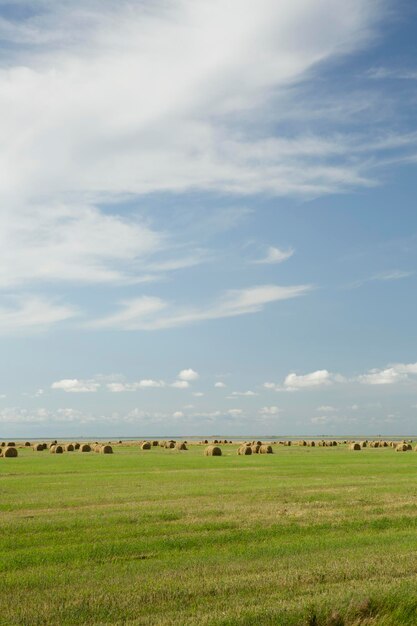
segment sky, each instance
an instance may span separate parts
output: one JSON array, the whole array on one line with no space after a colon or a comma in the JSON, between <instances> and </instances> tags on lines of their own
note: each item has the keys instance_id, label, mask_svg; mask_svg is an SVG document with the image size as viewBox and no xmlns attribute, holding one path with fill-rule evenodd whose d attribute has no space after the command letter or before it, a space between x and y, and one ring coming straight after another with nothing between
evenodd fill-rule
<instances>
[{"instance_id":1,"label":"sky","mask_svg":"<svg viewBox=\"0 0 417 626\"><path fill-rule=\"evenodd\" d=\"M0 437L119 437L226 435L291 436L417 434L417 353L416 334L417 206L417 8L411 0L257 0L13 0L0 2Z\"/></svg>"}]
</instances>

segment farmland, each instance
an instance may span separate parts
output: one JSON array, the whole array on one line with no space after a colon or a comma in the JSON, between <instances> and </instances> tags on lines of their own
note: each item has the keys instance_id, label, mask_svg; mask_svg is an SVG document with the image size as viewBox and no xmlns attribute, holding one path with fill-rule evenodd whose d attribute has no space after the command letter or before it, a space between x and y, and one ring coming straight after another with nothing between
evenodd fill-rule
<instances>
[{"instance_id":1,"label":"farmland","mask_svg":"<svg viewBox=\"0 0 417 626\"><path fill-rule=\"evenodd\" d=\"M237 445L222 445L222 457L204 457L204 446L190 445L187 451L156 447L144 451L137 445L115 446L113 455L35 452L30 448L20 448L18 458L0 458L0 625L115 624L178 625L249 625L296 624L336 626L359 624L415 624L417 620L417 454L411 451L398 454L391 448L368 448L355 452L344 446L319 448L274 446L274 454L237 456Z\"/></svg>"}]
</instances>

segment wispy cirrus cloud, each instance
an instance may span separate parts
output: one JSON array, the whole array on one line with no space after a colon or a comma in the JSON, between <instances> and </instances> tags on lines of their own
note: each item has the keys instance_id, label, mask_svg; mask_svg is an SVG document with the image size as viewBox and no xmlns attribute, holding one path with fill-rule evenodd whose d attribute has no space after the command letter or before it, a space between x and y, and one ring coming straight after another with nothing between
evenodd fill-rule
<instances>
[{"instance_id":1,"label":"wispy cirrus cloud","mask_svg":"<svg viewBox=\"0 0 417 626\"><path fill-rule=\"evenodd\" d=\"M263 258L259 259L253 261L254 264L264 264L268 265L281 263L289 259L294 254L294 250L291 248L284 250L276 247L270 246L267 250L266 254Z\"/></svg>"},{"instance_id":2,"label":"wispy cirrus cloud","mask_svg":"<svg viewBox=\"0 0 417 626\"><path fill-rule=\"evenodd\" d=\"M301 285L284 287L276 285L263 285L245 289L228 291L213 303L203 308L181 308L159 298L153 297L143 297L124 302L120 311L109 316L89 322L88 326L96 329L111 328L118 328L124 330L152 330L176 327L203 321L232 317L259 312L269 303L287 300L305 295L313 288L309 285Z\"/></svg>"}]
</instances>

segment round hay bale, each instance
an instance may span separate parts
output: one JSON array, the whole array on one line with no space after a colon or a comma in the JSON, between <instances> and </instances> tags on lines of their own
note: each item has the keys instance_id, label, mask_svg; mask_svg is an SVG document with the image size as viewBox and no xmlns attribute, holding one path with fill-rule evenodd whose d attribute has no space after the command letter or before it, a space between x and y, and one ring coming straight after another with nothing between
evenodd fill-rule
<instances>
[{"instance_id":1,"label":"round hay bale","mask_svg":"<svg viewBox=\"0 0 417 626\"><path fill-rule=\"evenodd\" d=\"M367 441L362 441L361 443L360 441L361 448L366 448L368 444Z\"/></svg>"},{"instance_id":2,"label":"round hay bale","mask_svg":"<svg viewBox=\"0 0 417 626\"><path fill-rule=\"evenodd\" d=\"M74 444L70 443L65 445L65 451L67 452L71 452L75 450Z\"/></svg>"},{"instance_id":3,"label":"round hay bale","mask_svg":"<svg viewBox=\"0 0 417 626\"><path fill-rule=\"evenodd\" d=\"M26 447L31 447L31 443L28 441L26 441L24 445Z\"/></svg>"},{"instance_id":4,"label":"round hay bale","mask_svg":"<svg viewBox=\"0 0 417 626\"><path fill-rule=\"evenodd\" d=\"M175 448L178 450L188 450L187 446L186 446L185 442L177 442Z\"/></svg>"},{"instance_id":5,"label":"round hay bale","mask_svg":"<svg viewBox=\"0 0 417 626\"><path fill-rule=\"evenodd\" d=\"M207 445L209 443L207 439L205 439L203 443Z\"/></svg>"},{"instance_id":6,"label":"round hay bale","mask_svg":"<svg viewBox=\"0 0 417 626\"><path fill-rule=\"evenodd\" d=\"M151 448L152 447L150 442L148 441L144 441L141 445L141 449L144 450L150 450Z\"/></svg>"},{"instance_id":7,"label":"round hay bale","mask_svg":"<svg viewBox=\"0 0 417 626\"><path fill-rule=\"evenodd\" d=\"M6 443L3 441L2 443L1 441L0 447L6 447Z\"/></svg>"},{"instance_id":8,"label":"round hay bale","mask_svg":"<svg viewBox=\"0 0 417 626\"><path fill-rule=\"evenodd\" d=\"M240 455L251 455L252 453L252 448L248 445L242 445L242 446L238 448L237 454Z\"/></svg>"},{"instance_id":9,"label":"round hay bale","mask_svg":"<svg viewBox=\"0 0 417 626\"><path fill-rule=\"evenodd\" d=\"M252 453L254 454L258 454L261 447L261 445L255 444L251 446Z\"/></svg>"},{"instance_id":10,"label":"round hay bale","mask_svg":"<svg viewBox=\"0 0 417 626\"><path fill-rule=\"evenodd\" d=\"M361 446L360 443L356 442L355 442L351 444L350 445L350 450L361 450Z\"/></svg>"},{"instance_id":11,"label":"round hay bale","mask_svg":"<svg viewBox=\"0 0 417 626\"><path fill-rule=\"evenodd\" d=\"M208 445L204 451L204 455L207 456L220 456L222 455L222 451L220 447L213 445Z\"/></svg>"},{"instance_id":12,"label":"round hay bale","mask_svg":"<svg viewBox=\"0 0 417 626\"><path fill-rule=\"evenodd\" d=\"M49 447L50 454L51 453L55 453L55 447L57 447L53 444L52 443Z\"/></svg>"},{"instance_id":13,"label":"round hay bale","mask_svg":"<svg viewBox=\"0 0 417 626\"><path fill-rule=\"evenodd\" d=\"M402 452L410 450L409 449L408 444L404 443L400 443L396 446L395 450L398 452Z\"/></svg>"},{"instance_id":14,"label":"round hay bale","mask_svg":"<svg viewBox=\"0 0 417 626\"><path fill-rule=\"evenodd\" d=\"M167 446L166 444L167 449L174 449L176 444L174 443L176 442L171 441L167 442Z\"/></svg>"},{"instance_id":15,"label":"round hay bale","mask_svg":"<svg viewBox=\"0 0 417 626\"><path fill-rule=\"evenodd\" d=\"M102 446L101 447L100 452L103 454L113 454L113 449L111 445L107 444Z\"/></svg>"},{"instance_id":16,"label":"round hay bale","mask_svg":"<svg viewBox=\"0 0 417 626\"><path fill-rule=\"evenodd\" d=\"M298 445L301 446L307 446L307 442L303 440L302 440L298 442Z\"/></svg>"},{"instance_id":17,"label":"round hay bale","mask_svg":"<svg viewBox=\"0 0 417 626\"><path fill-rule=\"evenodd\" d=\"M3 450L2 452L4 457L9 458L14 458L18 456L18 452L15 446L6 446Z\"/></svg>"},{"instance_id":18,"label":"round hay bale","mask_svg":"<svg viewBox=\"0 0 417 626\"><path fill-rule=\"evenodd\" d=\"M83 445L82 443L79 447L80 452L84 453L87 452L91 452L91 446L89 444L85 443Z\"/></svg>"},{"instance_id":19,"label":"round hay bale","mask_svg":"<svg viewBox=\"0 0 417 626\"><path fill-rule=\"evenodd\" d=\"M271 445L267 444L263 445L261 445L260 448L259 453L262 454L271 454L273 453L273 449Z\"/></svg>"},{"instance_id":20,"label":"round hay bale","mask_svg":"<svg viewBox=\"0 0 417 626\"><path fill-rule=\"evenodd\" d=\"M44 447L42 443L38 443L34 445L33 448L34 451L43 451L44 449Z\"/></svg>"},{"instance_id":21,"label":"round hay bale","mask_svg":"<svg viewBox=\"0 0 417 626\"><path fill-rule=\"evenodd\" d=\"M16 447L16 443L14 442L8 442L6 447Z\"/></svg>"},{"instance_id":22,"label":"round hay bale","mask_svg":"<svg viewBox=\"0 0 417 626\"><path fill-rule=\"evenodd\" d=\"M101 444L96 444L93 448L94 452L99 453L101 452L101 446L102 448Z\"/></svg>"},{"instance_id":23,"label":"round hay bale","mask_svg":"<svg viewBox=\"0 0 417 626\"><path fill-rule=\"evenodd\" d=\"M315 445L315 441L310 441L309 444L310 447L315 447L316 443Z\"/></svg>"},{"instance_id":24,"label":"round hay bale","mask_svg":"<svg viewBox=\"0 0 417 626\"><path fill-rule=\"evenodd\" d=\"M155 440L153 441L152 442L152 446L155 447L159 445L159 441Z\"/></svg>"},{"instance_id":25,"label":"round hay bale","mask_svg":"<svg viewBox=\"0 0 417 626\"><path fill-rule=\"evenodd\" d=\"M76 442L74 445L74 449L76 450L79 450L80 448L80 443Z\"/></svg>"}]
</instances>

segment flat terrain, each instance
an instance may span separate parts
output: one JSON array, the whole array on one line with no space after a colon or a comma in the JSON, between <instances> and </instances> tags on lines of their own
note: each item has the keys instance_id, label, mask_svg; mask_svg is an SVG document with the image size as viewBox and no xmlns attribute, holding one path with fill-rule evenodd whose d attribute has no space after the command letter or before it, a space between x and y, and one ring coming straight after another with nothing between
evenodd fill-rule
<instances>
[{"instance_id":1,"label":"flat terrain","mask_svg":"<svg viewBox=\"0 0 417 626\"><path fill-rule=\"evenodd\" d=\"M157 448L145 452L136 447L117 447L113 455L70 453L59 455L23 449L17 459L0 459L0 625L130 624L163 625L235 625L304 624L308 625L417 624L417 452L395 453L391 448L350 451L343 446L328 448L274 447L274 455L236 456L236 445L222 446L223 457L203 457L204 446L191 446L187 452Z\"/></svg>"}]
</instances>

